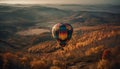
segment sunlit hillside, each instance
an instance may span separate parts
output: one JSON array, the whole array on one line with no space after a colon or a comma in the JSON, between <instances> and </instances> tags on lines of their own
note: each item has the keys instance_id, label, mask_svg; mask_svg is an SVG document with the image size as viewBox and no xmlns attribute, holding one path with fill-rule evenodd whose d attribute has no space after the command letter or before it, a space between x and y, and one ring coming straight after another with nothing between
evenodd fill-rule
<instances>
[{"instance_id":1,"label":"sunlit hillside","mask_svg":"<svg viewBox=\"0 0 120 69\"><path fill-rule=\"evenodd\" d=\"M10 60L6 62L8 65L9 63L7 62L11 62L15 64L19 61L18 66L21 65L22 65L24 69L24 65L29 69L29 67L33 68L34 69L46 68L54 68L54 67L59 69L68 69L75 68L79 69L80 68L85 69L96 68L98 62L101 65L104 61L102 59L102 52L105 50L114 48L118 47L119 49L119 45L120 41L119 42L120 36L120 31L117 29L120 29L120 26L114 26L108 25L104 26L100 25L99 26L95 26L76 28L74 31L74 33L72 39L64 49L65 50L61 50L61 49L58 44L57 44L55 40L49 40L41 42L36 45L30 46L31 47L24 49L27 51L25 52L20 52L14 53L17 55L12 55L11 53L7 53L1 54L1 58L2 56L4 61L5 60ZM114 68L114 63L116 63L116 61L111 61L113 62L113 66ZM12 58L16 58L15 57L17 58L13 60ZM110 56L113 57L114 54ZM5 61L3 62L5 65ZM119 54L119 52L116 53ZM117 59L119 57L118 55ZM118 63L120 62L118 61L117 61ZM24 53L25 55L22 54ZM106 67L105 65L104 67ZM4 58L5 57L7 58ZM99 65L98 66L99 68ZM14 66L13 67L14 69Z\"/></svg>"},{"instance_id":2,"label":"sunlit hillside","mask_svg":"<svg viewBox=\"0 0 120 69\"><path fill-rule=\"evenodd\" d=\"M112 26L109 25L105 26L100 26L86 27L82 27L78 29L80 30L76 29L75 31L72 39L64 49L65 50L61 50L55 42L56 41L48 41L44 43L44 42L37 45L33 46L29 48L28 47L28 52L35 56L43 58L49 62L49 60L56 60L66 62L67 66L71 68L73 66L77 67L78 69L82 67L81 63L84 63L83 68L89 67L92 63L96 64L101 58L101 53L105 50L109 48L113 48L119 46L120 40L119 42L120 35L120 31L117 29L120 29L120 26Z\"/></svg>"}]
</instances>

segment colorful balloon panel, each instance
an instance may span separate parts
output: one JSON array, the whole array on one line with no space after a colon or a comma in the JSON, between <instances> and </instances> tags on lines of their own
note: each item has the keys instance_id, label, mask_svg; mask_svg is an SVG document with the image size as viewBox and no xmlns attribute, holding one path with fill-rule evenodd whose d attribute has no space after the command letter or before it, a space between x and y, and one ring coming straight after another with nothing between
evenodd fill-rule
<instances>
[{"instance_id":1,"label":"colorful balloon panel","mask_svg":"<svg viewBox=\"0 0 120 69\"><path fill-rule=\"evenodd\" d=\"M71 39L72 35L73 29L71 25L66 23L59 23L55 25L54 25L52 29L52 35L58 42L61 46L65 46L67 42Z\"/></svg>"},{"instance_id":2,"label":"colorful balloon panel","mask_svg":"<svg viewBox=\"0 0 120 69\"><path fill-rule=\"evenodd\" d=\"M63 40L67 39L67 35L68 37L67 32L68 31L60 31L59 33L59 37L62 41Z\"/></svg>"}]
</instances>

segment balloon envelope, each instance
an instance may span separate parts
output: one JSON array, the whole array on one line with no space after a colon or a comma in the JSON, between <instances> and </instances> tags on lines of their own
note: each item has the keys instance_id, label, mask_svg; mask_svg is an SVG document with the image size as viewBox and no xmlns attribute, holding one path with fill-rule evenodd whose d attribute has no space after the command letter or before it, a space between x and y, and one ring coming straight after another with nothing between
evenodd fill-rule
<instances>
[{"instance_id":1,"label":"balloon envelope","mask_svg":"<svg viewBox=\"0 0 120 69\"><path fill-rule=\"evenodd\" d=\"M71 25L67 23L57 23L59 24L55 24L52 29L52 36L58 41L59 45L61 45L63 48L65 46L67 42L71 39L73 31L73 29Z\"/></svg>"}]
</instances>

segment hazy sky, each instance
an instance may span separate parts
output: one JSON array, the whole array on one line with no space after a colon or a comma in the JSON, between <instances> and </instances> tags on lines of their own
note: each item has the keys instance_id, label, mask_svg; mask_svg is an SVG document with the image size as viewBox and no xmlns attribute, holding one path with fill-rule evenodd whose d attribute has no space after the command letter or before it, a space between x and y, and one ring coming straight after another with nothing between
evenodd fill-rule
<instances>
[{"instance_id":1,"label":"hazy sky","mask_svg":"<svg viewBox=\"0 0 120 69\"><path fill-rule=\"evenodd\" d=\"M41 4L120 4L120 0L0 0L0 3L14 3L12 4L16 3L14 4L18 3L22 4L20 3L27 4L36 4L34 3Z\"/></svg>"}]
</instances>

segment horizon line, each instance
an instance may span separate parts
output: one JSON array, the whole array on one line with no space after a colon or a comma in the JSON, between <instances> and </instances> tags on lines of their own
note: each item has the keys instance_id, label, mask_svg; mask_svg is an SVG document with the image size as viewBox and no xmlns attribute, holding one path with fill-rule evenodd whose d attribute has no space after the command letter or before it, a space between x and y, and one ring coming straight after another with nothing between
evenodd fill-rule
<instances>
[{"instance_id":1,"label":"horizon line","mask_svg":"<svg viewBox=\"0 0 120 69\"><path fill-rule=\"evenodd\" d=\"M17 5L120 5L120 4L85 4L73 3L6 3L0 2L0 4L4 4Z\"/></svg>"}]
</instances>

